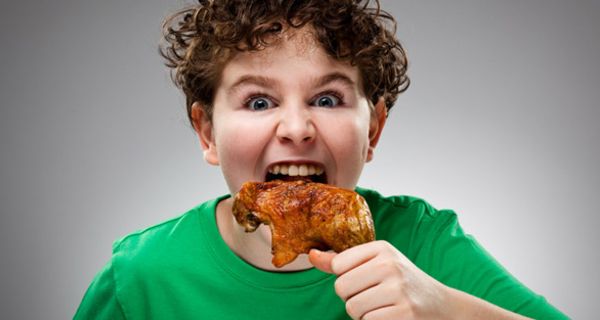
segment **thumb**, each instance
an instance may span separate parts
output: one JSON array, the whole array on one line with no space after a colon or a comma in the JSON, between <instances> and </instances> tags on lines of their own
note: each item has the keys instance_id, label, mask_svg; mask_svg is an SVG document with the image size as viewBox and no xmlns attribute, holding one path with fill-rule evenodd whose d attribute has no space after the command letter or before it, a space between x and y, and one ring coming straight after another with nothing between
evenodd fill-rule
<instances>
[{"instance_id":1,"label":"thumb","mask_svg":"<svg viewBox=\"0 0 600 320\"><path fill-rule=\"evenodd\" d=\"M324 252L317 249L311 249L309 253L309 261L318 269L324 272L329 273L333 273L331 266L332 259L338 254L334 252Z\"/></svg>"}]
</instances>

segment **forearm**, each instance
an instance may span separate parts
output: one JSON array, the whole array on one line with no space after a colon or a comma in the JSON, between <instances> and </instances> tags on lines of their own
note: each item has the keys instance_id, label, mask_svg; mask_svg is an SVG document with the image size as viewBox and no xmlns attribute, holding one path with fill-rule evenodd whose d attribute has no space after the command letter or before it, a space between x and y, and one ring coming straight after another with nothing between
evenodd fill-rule
<instances>
[{"instance_id":1,"label":"forearm","mask_svg":"<svg viewBox=\"0 0 600 320\"><path fill-rule=\"evenodd\" d=\"M486 301L458 290L447 287L449 306L451 311L452 319L530 319L528 318L501 308Z\"/></svg>"}]
</instances>

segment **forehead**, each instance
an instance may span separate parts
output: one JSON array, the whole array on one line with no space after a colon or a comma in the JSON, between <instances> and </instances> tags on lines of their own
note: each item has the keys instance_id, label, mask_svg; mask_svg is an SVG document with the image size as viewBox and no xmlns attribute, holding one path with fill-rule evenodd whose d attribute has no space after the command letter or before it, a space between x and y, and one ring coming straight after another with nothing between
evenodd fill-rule
<instances>
[{"instance_id":1,"label":"forehead","mask_svg":"<svg viewBox=\"0 0 600 320\"><path fill-rule=\"evenodd\" d=\"M298 83L304 79L316 79L328 74L337 73L345 75L360 88L359 69L347 62L338 60L328 55L316 39L312 30L308 26L300 29L288 29L270 41L269 46L257 51L238 52L225 65L222 71L220 85L225 87L230 86L240 78L250 75L266 76L282 82L294 82Z\"/></svg>"}]
</instances>

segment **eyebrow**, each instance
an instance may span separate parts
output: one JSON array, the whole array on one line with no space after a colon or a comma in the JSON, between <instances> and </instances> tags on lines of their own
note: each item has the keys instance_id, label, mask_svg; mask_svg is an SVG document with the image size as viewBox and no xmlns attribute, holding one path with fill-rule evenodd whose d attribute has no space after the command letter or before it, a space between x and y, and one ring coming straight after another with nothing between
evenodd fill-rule
<instances>
[{"instance_id":1,"label":"eyebrow","mask_svg":"<svg viewBox=\"0 0 600 320\"><path fill-rule=\"evenodd\" d=\"M253 84L262 87L273 87L278 85L274 79L262 76L250 75L245 75L241 77L233 84L230 87L227 91L230 93L237 91L241 87L245 85L249 85Z\"/></svg>"},{"instance_id":2,"label":"eyebrow","mask_svg":"<svg viewBox=\"0 0 600 320\"><path fill-rule=\"evenodd\" d=\"M355 85L355 83L351 78L344 74L340 72L334 72L329 74L328 74L320 78L315 82L315 86L317 87L321 87L326 85L332 82L341 82L345 85L351 87Z\"/></svg>"},{"instance_id":3,"label":"eyebrow","mask_svg":"<svg viewBox=\"0 0 600 320\"><path fill-rule=\"evenodd\" d=\"M245 85L256 85L262 87L276 87L279 85L275 79L267 77L254 75L244 75L231 85L227 91L230 93L237 91L241 87ZM355 86L355 82L349 77L343 73L339 72L332 72L316 79L317 80L313 80L313 85L316 87L321 87L333 82L342 82L344 85L352 87Z\"/></svg>"}]
</instances>

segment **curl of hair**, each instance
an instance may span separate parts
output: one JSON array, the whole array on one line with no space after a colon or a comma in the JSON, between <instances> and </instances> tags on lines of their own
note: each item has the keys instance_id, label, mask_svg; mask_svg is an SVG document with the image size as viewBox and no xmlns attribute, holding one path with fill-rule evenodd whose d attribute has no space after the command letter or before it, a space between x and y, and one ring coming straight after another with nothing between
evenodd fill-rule
<instances>
[{"instance_id":1,"label":"curl of hair","mask_svg":"<svg viewBox=\"0 0 600 320\"><path fill-rule=\"evenodd\" d=\"M185 93L188 116L191 120L191 105L197 101L203 106L208 116L212 119L212 103L221 72L225 64L236 52L260 50L270 45L283 31L285 26L300 28L308 24L314 31L316 39L330 56L358 67L365 95L375 104L380 98L384 99L388 112L393 106L397 96L408 88L410 81L406 74L408 62L405 51L395 36L396 22L390 14L381 9L378 0L371 6L368 0L198 0L198 4L184 9L167 18L163 24L163 38L159 51L170 68L173 81Z\"/></svg>"}]
</instances>

